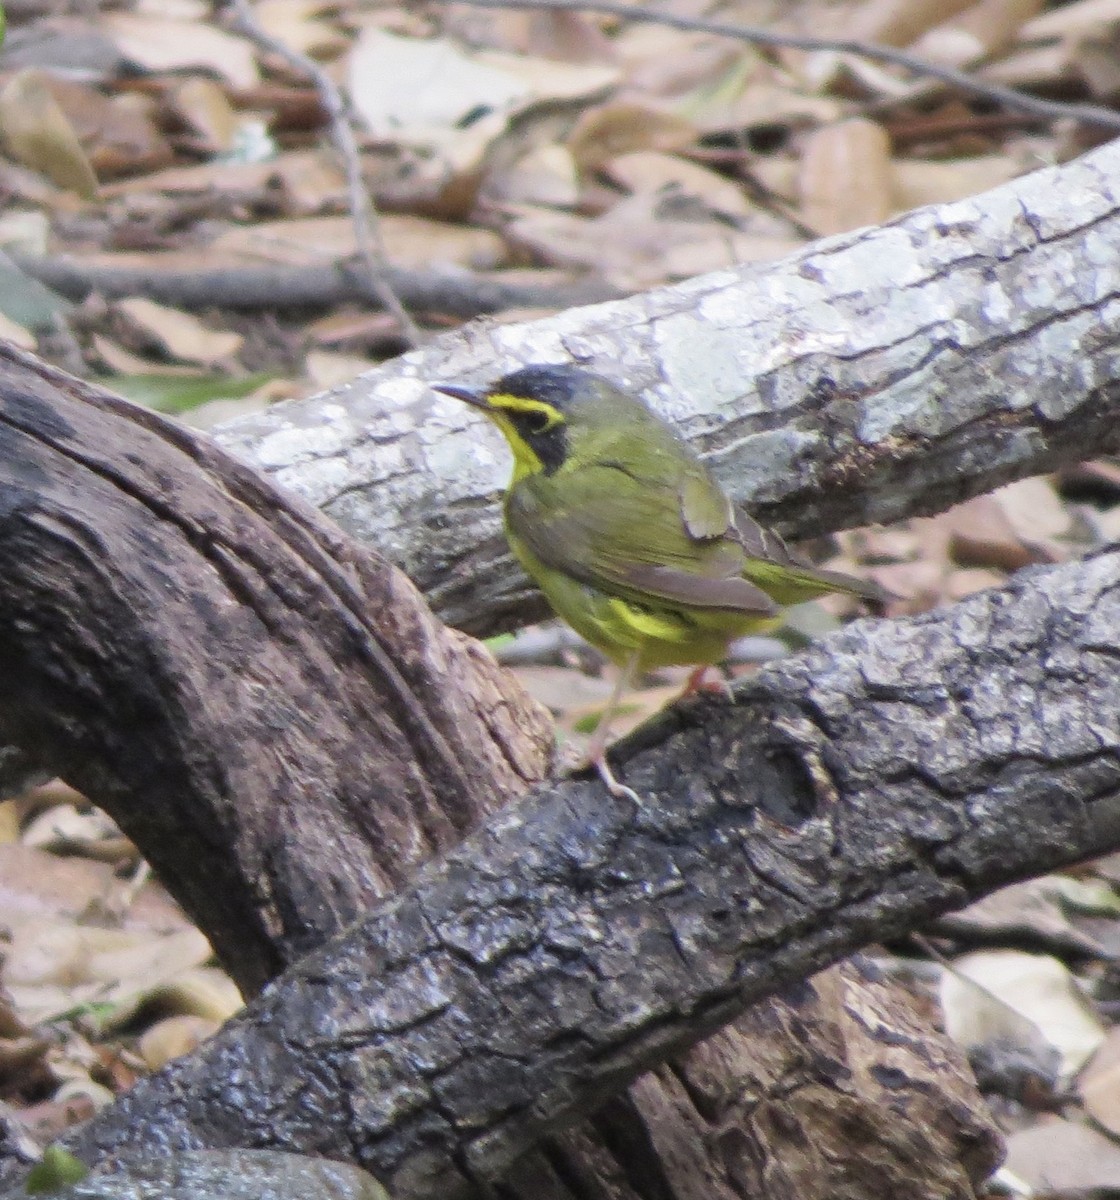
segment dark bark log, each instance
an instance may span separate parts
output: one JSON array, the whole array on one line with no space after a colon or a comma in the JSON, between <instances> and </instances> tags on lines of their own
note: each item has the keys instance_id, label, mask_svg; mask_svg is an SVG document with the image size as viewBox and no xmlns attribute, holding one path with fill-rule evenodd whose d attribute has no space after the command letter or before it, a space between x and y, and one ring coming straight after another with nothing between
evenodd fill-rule
<instances>
[{"instance_id":1,"label":"dark bark log","mask_svg":"<svg viewBox=\"0 0 1120 1200\"><path fill-rule=\"evenodd\" d=\"M648 1068L734 1018L744 1007L870 941L897 934L1012 880L1120 845L1120 643L1120 551L1069 566L1020 574L1008 587L975 596L946 612L903 621L862 622L759 674L731 705L708 699L676 707L628 741L618 757L625 777L647 800L637 809L585 778L543 787L499 816L340 937L296 965L207 1046L142 1083L83 1132L76 1144L87 1157L135 1146L295 1146L361 1161L399 1197L467 1194L477 1182L499 1178L531 1142L572 1122Z\"/></svg>"}]
</instances>

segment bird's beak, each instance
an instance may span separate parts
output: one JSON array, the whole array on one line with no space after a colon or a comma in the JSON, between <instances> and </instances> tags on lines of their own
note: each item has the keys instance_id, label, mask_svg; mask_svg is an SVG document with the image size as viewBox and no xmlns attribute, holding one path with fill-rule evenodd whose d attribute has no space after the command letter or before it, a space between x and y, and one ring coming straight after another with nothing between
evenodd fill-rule
<instances>
[{"instance_id":1,"label":"bird's beak","mask_svg":"<svg viewBox=\"0 0 1120 1200\"><path fill-rule=\"evenodd\" d=\"M490 407L485 395L482 391L453 384L435 383L430 385L434 390L462 401L483 411L488 411Z\"/></svg>"}]
</instances>

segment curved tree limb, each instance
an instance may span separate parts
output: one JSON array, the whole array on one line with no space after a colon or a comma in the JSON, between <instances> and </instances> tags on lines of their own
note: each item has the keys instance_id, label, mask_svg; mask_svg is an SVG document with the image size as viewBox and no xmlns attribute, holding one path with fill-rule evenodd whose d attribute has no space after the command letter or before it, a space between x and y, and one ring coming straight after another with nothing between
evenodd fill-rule
<instances>
[{"instance_id":1,"label":"curved tree limb","mask_svg":"<svg viewBox=\"0 0 1120 1200\"><path fill-rule=\"evenodd\" d=\"M653 1064L729 1021L747 1005L870 941L897 934L1011 880L1120 846L1120 551L1061 568L1023 572L1005 588L979 594L942 613L899 621L859 622L799 656L763 670L729 705L708 698L674 708L627 742L620 756L626 781L646 798L641 808L610 797L596 780L577 779L537 789L339 937L295 966L210 1043L141 1083L75 1141L87 1157L145 1146L302 1146L362 1162L398 1197L459 1196L505 1172L531 1139L564 1126Z\"/></svg>"},{"instance_id":2,"label":"curved tree limb","mask_svg":"<svg viewBox=\"0 0 1120 1200\"><path fill-rule=\"evenodd\" d=\"M322 516L237 463L200 434L64 375L7 346L0 351L0 736L84 791L113 815L206 933L244 991L254 993L297 956L326 938L545 771L553 740L545 713L508 682L488 654L434 620L406 579L382 561L362 554Z\"/></svg>"},{"instance_id":3,"label":"curved tree limb","mask_svg":"<svg viewBox=\"0 0 1120 1200\"><path fill-rule=\"evenodd\" d=\"M933 511L1021 476L1120 447L1120 142L1058 168L1041 171L973 199L913 212L886 225L827 239L778 264L728 270L630 298L520 325L472 325L319 398L282 405L216 432L221 443L312 502L405 569L445 620L478 633L513 624L544 611L503 545L497 503L509 466L501 439L458 405L432 395L426 380L487 379L523 362L575 360L644 390L708 458L735 498L784 535L795 537Z\"/></svg>"}]
</instances>

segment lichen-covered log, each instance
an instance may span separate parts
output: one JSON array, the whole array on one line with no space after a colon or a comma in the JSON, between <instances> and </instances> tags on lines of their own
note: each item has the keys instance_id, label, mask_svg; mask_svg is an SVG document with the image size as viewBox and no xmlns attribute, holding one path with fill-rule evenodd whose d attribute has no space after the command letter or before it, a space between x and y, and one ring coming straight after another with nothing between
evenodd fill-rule
<instances>
[{"instance_id":1,"label":"lichen-covered log","mask_svg":"<svg viewBox=\"0 0 1120 1200\"><path fill-rule=\"evenodd\" d=\"M672 710L626 743L619 758L625 780L645 798L640 807L609 796L595 779L544 786L501 814L362 921L286 973L212 1042L142 1083L75 1140L90 1158L130 1146L294 1146L358 1160L399 1198L460 1195L508 1170L530 1141L570 1123L650 1067L729 1021L752 1002L871 941L898 934L1001 884L1120 845L1120 551L1063 567L1022 573L1008 587L977 595L945 612L902 621L860 622L758 675L730 704L706 698Z\"/></svg>"},{"instance_id":2,"label":"lichen-covered log","mask_svg":"<svg viewBox=\"0 0 1120 1200\"><path fill-rule=\"evenodd\" d=\"M505 446L481 419L430 392L427 381L451 378L487 379L530 361L578 361L643 391L705 453L732 494L780 532L795 537L940 509L1017 477L1120 447L1120 141L1060 167L1039 171L982 196L907 214L886 225L828 238L777 264L743 266L614 302L523 324L468 326L322 397L281 406L217 432L223 444L301 494L405 568L444 620L479 633L514 624L542 611L540 601L511 560L500 537L497 497L509 469Z\"/></svg>"}]
</instances>

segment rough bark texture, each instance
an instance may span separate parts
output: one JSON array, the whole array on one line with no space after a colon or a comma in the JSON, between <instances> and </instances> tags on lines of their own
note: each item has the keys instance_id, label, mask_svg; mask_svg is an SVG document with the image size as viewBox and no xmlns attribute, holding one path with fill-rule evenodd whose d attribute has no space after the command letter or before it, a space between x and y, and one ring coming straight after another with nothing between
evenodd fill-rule
<instances>
[{"instance_id":1,"label":"rough bark texture","mask_svg":"<svg viewBox=\"0 0 1120 1200\"><path fill-rule=\"evenodd\" d=\"M39 762L68 775L117 817L195 914L248 991L400 881L420 859L456 839L462 826L544 767L538 715L485 655L429 618L406 581L196 436L13 352L0 352L0 657L0 728L32 747ZM510 1198L696 1198L797 1194L799 1198L878 1195L883 1179L913 1196L970 1195L997 1153L993 1133L977 1111L974 1089L950 1044L915 1017L905 994L851 971L826 973L635 1086L597 1117L524 1158L502 1190ZM209 1079L197 1099L204 1115L218 1093L239 1108L274 1104L259 1088L300 1086L266 1073L256 1078ZM279 1144L316 1150L323 1132L300 1116L293 1126L279 1111L273 1132ZM141 1147L159 1146L142 1111L130 1129ZM498 1061L495 1085L481 1071L477 1087L504 1086L505 1067Z\"/></svg>"},{"instance_id":2,"label":"rough bark texture","mask_svg":"<svg viewBox=\"0 0 1120 1200\"><path fill-rule=\"evenodd\" d=\"M529 361L581 361L641 390L703 450L732 494L786 536L803 537L834 529L933 511L1017 477L1120 446L1120 141L1057 169L1043 170L977 198L909 213L887 225L827 239L780 263L725 271L631 298L525 324L467 327L323 397L286 405L217 432L226 446L303 495L404 568L444 619L471 631L491 631L543 611L500 537L497 497L508 473L508 456L498 434L455 402L432 394L425 382L442 379L484 380Z\"/></svg>"},{"instance_id":3,"label":"rough bark texture","mask_svg":"<svg viewBox=\"0 0 1120 1200\"><path fill-rule=\"evenodd\" d=\"M1115 564L1102 557L1059 585L1028 581L946 618L857 633L766 675L737 714L702 706L670 717L628 746L627 777L652 799L642 814L622 814L590 784L573 783L508 818L318 959L319 974L299 968L210 1050L152 1081L88 1132L87 1151L139 1141L276 1144L357 1156L409 1197L497 1178L530 1143L762 993L863 941L920 920L1000 881L1111 845L1115 837L1117 701L1103 681L1116 653ZM430 623L395 576L194 438L123 406L89 405L90 391L52 379L88 409L57 424L40 382L19 378L0 420L2 578L24 590L0 623L0 655L11 664L0 729L29 760L60 768L121 818L252 988L460 833L480 811L533 775L541 749L520 744L491 667ZM825 242L776 267L723 273L635 299L522 326L467 329L322 401L287 407L223 434L228 444L405 564L448 617L480 630L538 612L498 538L495 497L507 471L503 448L422 384L430 378L489 377L522 362L576 358L642 388L704 448L735 495L792 535L936 508L1015 476L1117 445L1118 149L1111 148L979 198ZM951 1103L944 1071L925 1084L915 1037L897 1074L872 1070L885 1039L863 1052L849 1036L873 1002L867 982L833 976L753 1015L764 1024L723 1054L726 1082L703 1075L712 1042L611 1102L596 1129L567 1130L515 1170L512 1194L652 1196L715 1194L835 1195L856 1157L878 1164L849 1193L964 1194L992 1145ZM909 1122L881 1119L889 1092ZM742 1058L782 1066L749 1074ZM394 667L387 645L413 646Z\"/></svg>"},{"instance_id":4,"label":"rough bark texture","mask_svg":"<svg viewBox=\"0 0 1120 1200\"><path fill-rule=\"evenodd\" d=\"M922 923L1008 881L1120 845L1120 643L1120 551L1069 566L1021 573L1008 587L975 596L946 612L902 621L857 623L799 656L765 670L729 704L706 698L672 710L622 747L620 769L646 801L637 808L584 778L542 788L510 808L341 936L300 962L201 1051L150 1078L88 1127L77 1143L89 1157L136 1145L300 1147L360 1161L399 1197L459 1196L503 1174L531 1141L572 1121L648 1068L729 1021L752 1003L866 943Z\"/></svg>"},{"instance_id":5,"label":"rough bark texture","mask_svg":"<svg viewBox=\"0 0 1120 1200\"><path fill-rule=\"evenodd\" d=\"M926 1200L970 1197L998 1163L999 1143L983 1109L976 1106L973 1078L952 1047L932 1025L933 1018L894 984L878 980L865 962L858 959L821 973L748 1010L744 1017L695 1046L689 1053L642 1076L598 1113L595 1121L555 1137L516 1164L502 1189L526 1200L551 1200L598 1195L615 1200L807 1200L863 1200L898 1196Z\"/></svg>"},{"instance_id":6,"label":"rough bark texture","mask_svg":"<svg viewBox=\"0 0 1120 1200\"><path fill-rule=\"evenodd\" d=\"M202 437L0 347L0 740L11 742L110 810L204 930L245 991L252 994L295 958L349 921L545 770L552 738L546 717L476 643L439 625L401 573L359 550L313 509L280 492Z\"/></svg>"}]
</instances>

